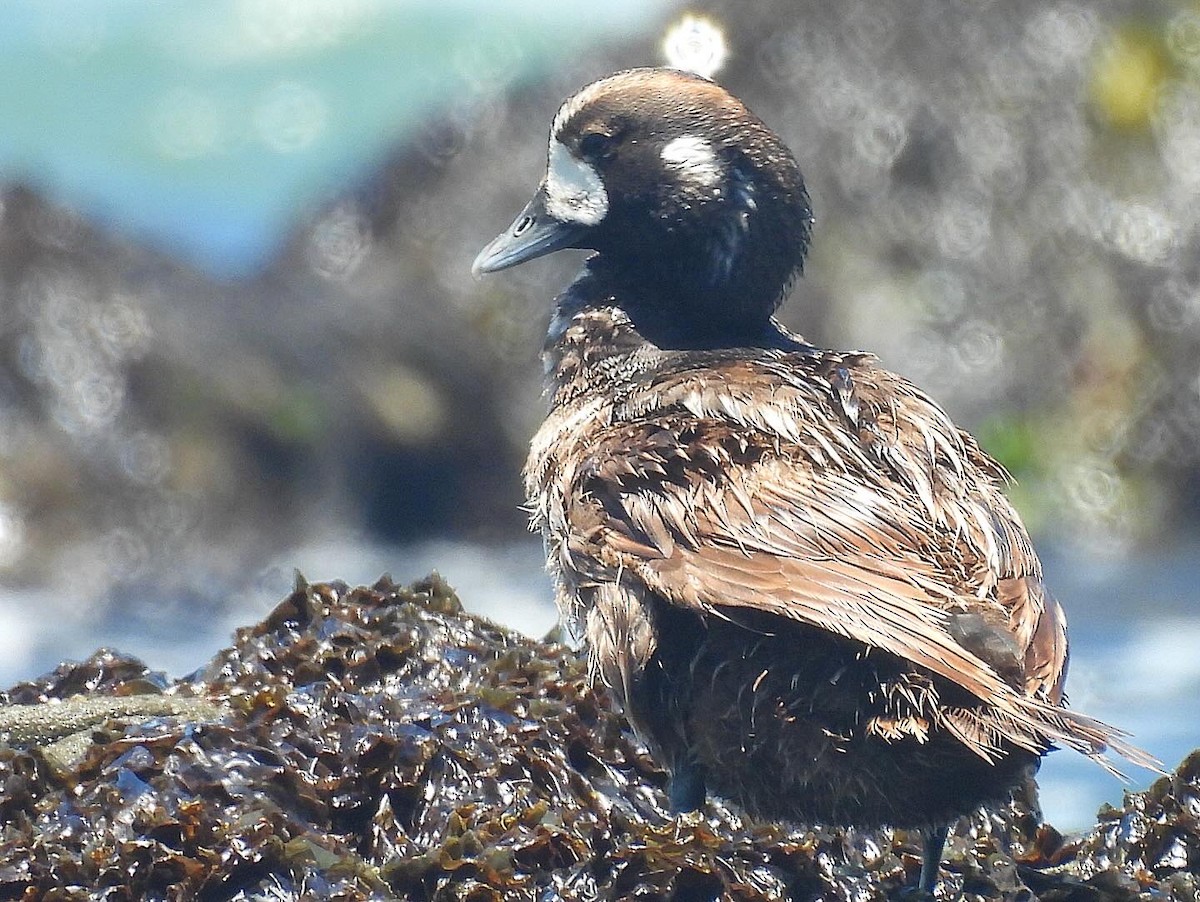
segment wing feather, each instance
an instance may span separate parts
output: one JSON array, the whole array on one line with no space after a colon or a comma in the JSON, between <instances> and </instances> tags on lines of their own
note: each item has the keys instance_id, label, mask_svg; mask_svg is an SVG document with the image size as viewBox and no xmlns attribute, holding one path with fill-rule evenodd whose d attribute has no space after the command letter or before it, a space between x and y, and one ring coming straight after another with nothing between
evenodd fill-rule
<instances>
[{"instance_id":1,"label":"wing feather","mask_svg":"<svg viewBox=\"0 0 1200 902\"><path fill-rule=\"evenodd\" d=\"M703 369L670 373L614 410L608 425L593 430L577 482L559 491L567 532L588 537L580 560L593 562L597 581L617 572L636 576L645 588L672 603L723 616L740 607L764 610L889 652L958 685L985 703L993 714L958 713L947 726L984 758L994 754L999 735L1038 752L1050 741L1068 745L1102 762L1106 746L1140 765L1154 760L1123 741L1121 732L1060 706L1067 659L1065 621L1057 604L1046 599L1037 559L1017 515L999 490L1004 472L919 391L861 355L842 359L835 387L816 370L798 379L795 362L707 361ZM1016 648L1022 672L1015 681L956 635L950 620L963 611L978 612Z\"/></svg>"}]
</instances>

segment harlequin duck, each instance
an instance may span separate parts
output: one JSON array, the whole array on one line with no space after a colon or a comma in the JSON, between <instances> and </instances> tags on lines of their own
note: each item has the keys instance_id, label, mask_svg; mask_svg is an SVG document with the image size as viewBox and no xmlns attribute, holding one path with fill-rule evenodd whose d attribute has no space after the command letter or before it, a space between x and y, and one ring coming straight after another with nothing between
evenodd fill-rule
<instances>
[{"instance_id":1,"label":"harlequin duck","mask_svg":"<svg viewBox=\"0 0 1200 902\"><path fill-rule=\"evenodd\" d=\"M500 270L565 247L593 249L580 276L557 298L545 350L551 412L534 438L525 475L534 522L544 535L561 613L585 638L591 671L616 695L638 733L670 773L669 796L676 811L695 810L711 791L743 806L752 816L839 825L916 827L927 836L921 887L932 892L949 822L979 805L999 801L1056 745L1068 746L1103 763L1108 748L1141 765L1153 760L1123 741L1124 733L1063 707L1067 654L1066 617L1043 587L1040 564L1019 517L1002 492L1005 472L925 394L865 353L820 349L787 331L772 317L803 265L813 219L800 169L783 142L738 100L712 81L679 71L635 68L592 83L564 102L552 121L547 171L531 203L475 260L476 273Z\"/></svg>"}]
</instances>

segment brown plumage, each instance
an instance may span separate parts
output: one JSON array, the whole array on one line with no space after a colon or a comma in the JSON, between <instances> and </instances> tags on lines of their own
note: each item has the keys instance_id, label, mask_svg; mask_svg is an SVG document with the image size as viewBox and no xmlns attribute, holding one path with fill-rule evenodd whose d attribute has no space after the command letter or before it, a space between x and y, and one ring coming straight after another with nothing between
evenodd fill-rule
<instances>
[{"instance_id":1,"label":"brown plumage","mask_svg":"<svg viewBox=\"0 0 1200 902\"><path fill-rule=\"evenodd\" d=\"M811 217L799 169L779 140L735 99L708 81L666 70L632 70L591 85L563 104L553 126L548 176L522 217L481 254L476 268L489 272L564 246L595 248L583 275L559 298L546 349L551 412L533 440L525 477L535 524L543 531L562 613L584 636L593 673L618 696L636 729L672 774L671 800L681 810L698 806L709 788L761 816L864 826L918 826L932 837L922 883L931 889L946 823L981 803L999 800L1050 747L1069 746L1107 766L1105 750L1151 765L1120 732L1063 706L1067 656L1066 617L1044 590L1040 565L1019 517L1002 492L1004 471L926 395L864 353L817 349L783 329L770 317L802 263Z\"/></svg>"}]
</instances>

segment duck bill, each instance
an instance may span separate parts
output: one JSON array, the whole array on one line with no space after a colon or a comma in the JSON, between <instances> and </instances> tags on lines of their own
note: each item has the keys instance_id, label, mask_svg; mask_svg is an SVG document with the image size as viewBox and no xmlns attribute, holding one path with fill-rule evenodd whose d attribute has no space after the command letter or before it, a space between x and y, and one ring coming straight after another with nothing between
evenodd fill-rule
<instances>
[{"instance_id":1,"label":"duck bill","mask_svg":"<svg viewBox=\"0 0 1200 902\"><path fill-rule=\"evenodd\" d=\"M564 221L554 218L546 211L544 190L540 190L518 215L510 227L494 239L479 254L472 265L472 273L477 277L485 273L496 272L573 245L586 229L584 225Z\"/></svg>"}]
</instances>

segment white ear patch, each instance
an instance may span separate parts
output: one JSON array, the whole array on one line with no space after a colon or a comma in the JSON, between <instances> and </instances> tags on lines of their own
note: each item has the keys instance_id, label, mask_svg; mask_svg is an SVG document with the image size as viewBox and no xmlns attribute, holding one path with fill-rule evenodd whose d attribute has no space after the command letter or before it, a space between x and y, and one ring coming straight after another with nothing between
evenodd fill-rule
<instances>
[{"instance_id":1,"label":"white ear patch","mask_svg":"<svg viewBox=\"0 0 1200 902\"><path fill-rule=\"evenodd\" d=\"M608 196L602 180L593 166L575 156L557 140L552 139L549 148L548 166L545 184L545 207L550 216L561 221L593 226L602 221L608 210Z\"/></svg>"},{"instance_id":2,"label":"white ear patch","mask_svg":"<svg viewBox=\"0 0 1200 902\"><path fill-rule=\"evenodd\" d=\"M721 181L723 174L723 165L717 157L712 145L708 140L699 136L686 134L673 139L662 147L661 158L668 168L677 172L680 178L705 187L713 186Z\"/></svg>"}]
</instances>

